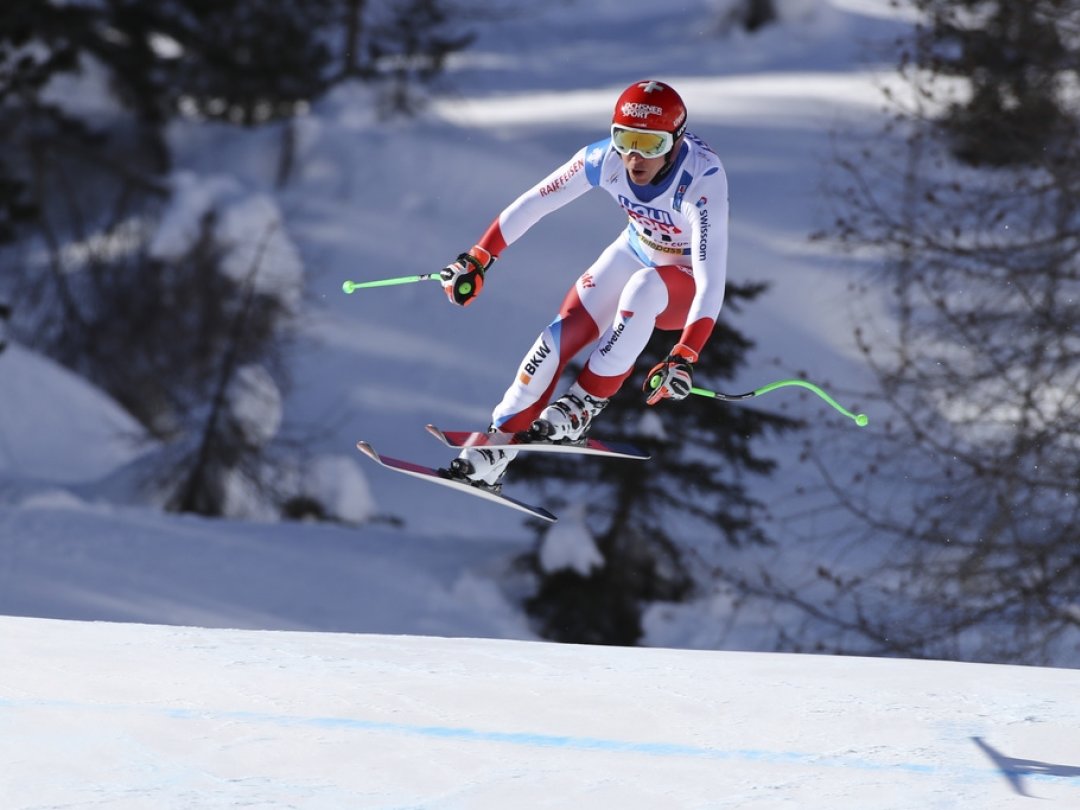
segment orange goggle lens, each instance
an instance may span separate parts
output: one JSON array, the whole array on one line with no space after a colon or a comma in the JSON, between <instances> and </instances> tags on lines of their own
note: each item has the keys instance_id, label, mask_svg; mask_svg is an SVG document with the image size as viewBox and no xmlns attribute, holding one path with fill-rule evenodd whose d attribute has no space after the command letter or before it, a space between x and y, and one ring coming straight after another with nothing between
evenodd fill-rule
<instances>
[{"instance_id":1,"label":"orange goggle lens","mask_svg":"<svg viewBox=\"0 0 1080 810\"><path fill-rule=\"evenodd\" d=\"M611 138L613 147L621 154L625 155L635 152L646 158L660 157L671 150L673 143L673 137L670 133L656 131L631 129L613 125L611 129Z\"/></svg>"}]
</instances>

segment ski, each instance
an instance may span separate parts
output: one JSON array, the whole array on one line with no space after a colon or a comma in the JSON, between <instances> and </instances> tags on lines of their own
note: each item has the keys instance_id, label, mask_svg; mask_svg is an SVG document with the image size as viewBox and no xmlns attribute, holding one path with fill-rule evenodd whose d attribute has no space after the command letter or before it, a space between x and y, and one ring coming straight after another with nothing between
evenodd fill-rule
<instances>
[{"instance_id":1,"label":"ski","mask_svg":"<svg viewBox=\"0 0 1080 810\"><path fill-rule=\"evenodd\" d=\"M629 459L646 460L650 458L649 454L630 444L619 442L610 442L594 439L586 439L584 443L560 443L534 440L527 432L513 433L495 433L464 431L444 431L434 425L428 424L425 429L447 446L454 448L476 447L493 448L505 448L523 451L590 455Z\"/></svg>"},{"instance_id":2,"label":"ski","mask_svg":"<svg viewBox=\"0 0 1080 810\"><path fill-rule=\"evenodd\" d=\"M403 460L381 455L367 442L360 440L356 445L358 450L385 468L413 476L503 505L550 522L557 522L557 517L544 508L528 504L506 495L479 487L457 479L449 477L439 470Z\"/></svg>"}]
</instances>

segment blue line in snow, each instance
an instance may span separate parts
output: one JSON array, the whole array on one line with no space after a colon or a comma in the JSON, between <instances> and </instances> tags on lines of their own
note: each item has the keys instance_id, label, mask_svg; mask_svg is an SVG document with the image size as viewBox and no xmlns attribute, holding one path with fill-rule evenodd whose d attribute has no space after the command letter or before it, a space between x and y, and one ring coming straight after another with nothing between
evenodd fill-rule
<instances>
[{"instance_id":1,"label":"blue line in snow","mask_svg":"<svg viewBox=\"0 0 1080 810\"><path fill-rule=\"evenodd\" d=\"M927 775L940 775L984 781L1000 779L1003 774L999 769L870 760L859 756L830 756L810 752L778 751L755 749L728 749L663 742L502 731L487 731L466 727L418 725L342 717L312 717L231 711L205 711L194 709L80 703L61 701L24 701L0 698L0 709L73 709L111 713L157 714L182 721L225 721L293 727L305 727L399 734L429 738L481 743L495 743L539 748L631 754L660 757L700 758L871 771L894 771ZM1025 772L1017 775L1031 781L1058 782L1076 778L1069 774ZM1080 789L1080 779L1073 784Z\"/></svg>"}]
</instances>

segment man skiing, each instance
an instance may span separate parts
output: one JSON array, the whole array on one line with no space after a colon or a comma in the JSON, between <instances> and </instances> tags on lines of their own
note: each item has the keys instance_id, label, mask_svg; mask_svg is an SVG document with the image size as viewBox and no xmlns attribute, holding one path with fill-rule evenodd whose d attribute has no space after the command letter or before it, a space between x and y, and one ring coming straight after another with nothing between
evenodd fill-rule
<instances>
[{"instance_id":1,"label":"man skiing","mask_svg":"<svg viewBox=\"0 0 1080 810\"><path fill-rule=\"evenodd\" d=\"M728 201L727 179L720 158L700 139L686 131L687 111L676 90L659 81L642 81L629 86L616 101L609 137L581 148L574 156L503 210L475 246L441 271L442 285L453 304L468 306L483 289L485 274L502 251L542 218L596 187L606 190L628 214L628 225L581 276L567 294L558 314L525 355L512 384L492 413L491 432L530 431L540 441L578 442L629 375L655 328L680 332L668 356L649 371L643 387L648 405L685 398L691 391L693 366L710 336L723 302L726 277ZM450 464L449 475L497 492L514 449L467 448ZM572 358L594 340L596 344L579 376L563 395L551 403L561 373Z\"/></svg>"}]
</instances>

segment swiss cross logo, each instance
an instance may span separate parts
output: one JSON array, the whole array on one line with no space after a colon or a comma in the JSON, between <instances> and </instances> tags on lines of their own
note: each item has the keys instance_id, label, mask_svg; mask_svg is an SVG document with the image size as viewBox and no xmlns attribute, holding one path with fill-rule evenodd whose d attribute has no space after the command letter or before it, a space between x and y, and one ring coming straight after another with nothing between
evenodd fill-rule
<instances>
[{"instance_id":1,"label":"swiss cross logo","mask_svg":"<svg viewBox=\"0 0 1080 810\"><path fill-rule=\"evenodd\" d=\"M640 83L636 86L643 88L644 93L648 93L660 91L664 89L664 85L654 81Z\"/></svg>"}]
</instances>

